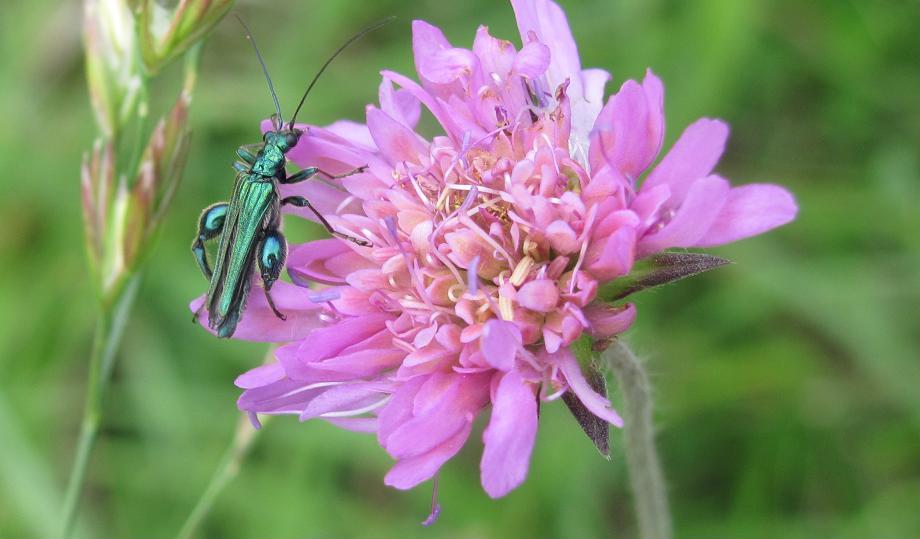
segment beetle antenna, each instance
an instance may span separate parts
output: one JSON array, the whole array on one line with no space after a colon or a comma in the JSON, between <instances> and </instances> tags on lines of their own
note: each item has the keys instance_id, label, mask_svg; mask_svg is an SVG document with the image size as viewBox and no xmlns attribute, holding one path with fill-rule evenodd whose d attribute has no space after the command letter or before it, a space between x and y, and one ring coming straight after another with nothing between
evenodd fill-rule
<instances>
[{"instance_id":1,"label":"beetle antenna","mask_svg":"<svg viewBox=\"0 0 920 539\"><path fill-rule=\"evenodd\" d=\"M266 65L264 61L254 38L249 28L239 15L235 15L237 19L242 26L245 32L245 35L252 45L254 49L268 84L269 89L274 102L278 119L279 125L283 125L280 103L276 94Z\"/></svg>"},{"instance_id":2,"label":"beetle antenna","mask_svg":"<svg viewBox=\"0 0 920 539\"><path fill-rule=\"evenodd\" d=\"M376 30L394 20L396 16L389 16L358 32L350 38L334 52L322 66L309 84L298 105L288 125L288 129L292 129L296 118L308 95L319 78L332 61L351 44L365 35L370 32Z\"/></svg>"}]
</instances>

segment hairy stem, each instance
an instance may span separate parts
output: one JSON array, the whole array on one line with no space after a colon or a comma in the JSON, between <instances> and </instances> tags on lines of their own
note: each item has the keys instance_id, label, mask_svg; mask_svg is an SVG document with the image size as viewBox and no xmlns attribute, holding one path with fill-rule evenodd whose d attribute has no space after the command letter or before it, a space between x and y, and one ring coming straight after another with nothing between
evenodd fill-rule
<instances>
[{"instance_id":1,"label":"hairy stem","mask_svg":"<svg viewBox=\"0 0 920 539\"><path fill-rule=\"evenodd\" d=\"M175 539L190 539L200 524L210 511L219 495L227 484L238 474L241 464L247 453L257 432L245 415L241 420L230 443L203 493L177 535Z\"/></svg>"},{"instance_id":2,"label":"hairy stem","mask_svg":"<svg viewBox=\"0 0 920 539\"><path fill-rule=\"evenodd\" d=\"M638 518L640 539L670 539L673 535L664 477L655 446L652 416L653 409L650 384L642 363L622 341L617 341L608 348L604 355L615 375L624 397L624 434L627 465Z\"/></svg>"},{"instance_id":3,"label":"hairy stem","mask_svg":"<svg viewBox=\"0 0 920 539\"><path fill-rule=\"evenodd\" d=\"M61 539L69 539L73 533L87 469L100 426L104 396L114 363L115 353L118 347L128 315L135 299L140 279L139 274L133 274L111 301L100 305L89 366L86 398L76 452L65 496L60 532Z\"/></svg>"}]
</instances>

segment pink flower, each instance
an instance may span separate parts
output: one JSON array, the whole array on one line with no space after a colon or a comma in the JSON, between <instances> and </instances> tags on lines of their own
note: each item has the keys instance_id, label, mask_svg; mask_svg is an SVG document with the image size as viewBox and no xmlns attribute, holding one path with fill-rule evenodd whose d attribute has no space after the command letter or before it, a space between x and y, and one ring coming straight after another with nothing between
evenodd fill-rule
<instances>
[{"instance_id":1,"label":"pink flower","mask_svg":"<svg viewBox=\"0 0 920 539\"><path fill-rule=\"evenodd\" d=\"M492 409L483 437L481 483L491 497L502 497L524 481L537 430L539 404L571 391L586 410L616 427L623 424L605 396L593 390L571 348L578 338L607 339L625 331L636 317L633 305L610 306L598 300L599 285L629 274L635 260L670 247L710 246L757 234L792 220L796 210L792 196L778 186L752 185L731 189L727 181L711 173L725 143L728 128L716 120L701 120L691 126L658 165L636 186L659 152L663 134L663 85L650 71L641 84L630 80L603 106L604 86L611 76L598 69L583 70L563 11L549 0L515 0L513 4L523 43L520 48L479 28L471 50L452 46L439 29L419 20L413 23L413 48L420 83L384 70L378 105L366 108L366 125L343 121L324 128L313 127L289 156L298 164L336 172L368 164L368 171L333 184L313 182L282 186L283 194L308 196L338 229L369 240L370 248L330 238L293 247L288 258L289 273L296 286L279 282L273 290L280 308L297 314L284 322L274 318L259 294L254 294L237 331L237 337L286 343L277 350L277 362L253 369L236 379L243 392L238 404L257 422L256 414L297 414L301 419L320 418L345 428L376 433L379 443L396 461L384 482L405 490L429 479L466 443L477 415ZM422 106L433 115L444 132L428 139L415 132ZM310 220L310 212L290 210Z\"/></svg>"}]
</instances>

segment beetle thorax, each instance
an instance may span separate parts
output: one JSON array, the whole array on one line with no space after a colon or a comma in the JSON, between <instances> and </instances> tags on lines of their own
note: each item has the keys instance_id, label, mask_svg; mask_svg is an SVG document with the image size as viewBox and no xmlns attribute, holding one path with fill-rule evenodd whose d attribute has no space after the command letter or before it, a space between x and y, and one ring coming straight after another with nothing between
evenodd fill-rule
<instances>
[{"instance_id":1,"label":"beetle thorax","mask_svg":"<svg viewBox=\"0 0 920 539\"><path fill-rule=\"evenodd\" d=\"M284 153L279 146L271 143L266 143L262 150L260 151L252 168L252 172L267 177L273 177L284 168L286 161Z\"/></svg>"}]
</instances>

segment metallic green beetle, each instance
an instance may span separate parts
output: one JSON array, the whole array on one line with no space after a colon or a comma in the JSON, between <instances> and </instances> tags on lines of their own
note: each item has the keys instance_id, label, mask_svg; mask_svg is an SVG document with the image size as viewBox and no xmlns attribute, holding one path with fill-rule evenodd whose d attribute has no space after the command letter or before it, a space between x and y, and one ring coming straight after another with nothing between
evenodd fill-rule
<instances>
[{"instance_id":1,"label":"metallic green beetle","mask_svg":"<svg viewBox=\"0 0 920 539\"><path fill-rule=\"evenodd\" d=\"M389 21L384 20L360 32L344 43L324 64L309 85L291 119L286 126L281 118L280 106L265 64L248 27L240 20L254 48L268 83L276 111L272 118L272 130L265 133L261 144L241 146L237 151L240 160L233 165L238 173L230 201L213 204L204 210L200 216L197 235L192 243L192 251L203 274L211 281L205 302L194 316L196 322L202 309L208 308L209 326L221 338L231 338L245 309L255 265L258 264L267 302L277 317L284 320L285 316L276 308L270 294L271 287L279 277L286 258L286 241L280 230L280 207L287 204L309 208L332 235L366 246L370 245L367 241L336 231L306 198L298 196L280 198L278 186L307 180L318 174L330 179L336 179L363 172L366 166L338 175L329 174L315 167L309 167L288 176L285 169L287 154L297 143L304 132L294 128L295 118L316 81L333 59L355 40ZM204 242L220 236L213 272L209 264Z\"/></svg>"}]
</instances>

